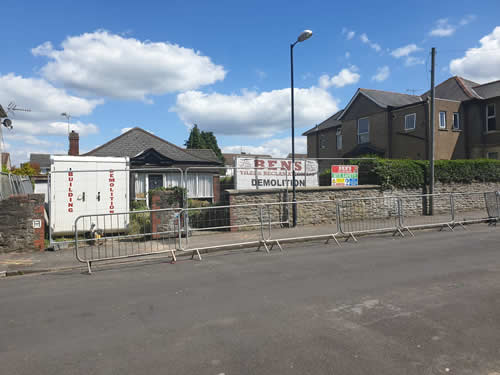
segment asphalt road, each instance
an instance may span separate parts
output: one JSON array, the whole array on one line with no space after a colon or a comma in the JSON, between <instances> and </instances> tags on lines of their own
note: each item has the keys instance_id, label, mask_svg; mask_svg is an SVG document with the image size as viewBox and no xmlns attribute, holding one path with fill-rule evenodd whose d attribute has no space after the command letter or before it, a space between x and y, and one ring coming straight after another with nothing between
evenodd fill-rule
<instances>
[{"instance_id":1,"label":"asphalt road","mask_svg":"<svg viewBox=\"0 0 500 375\"><path fill-rule=\"evenodd\" d=\"M500 374L500 229L477 224L473 230L450 232L417 232L417 238L361 238L359 243L346 243L339 249L334 244L311 243L285 247L285 253L239 252L206 256L202 262L188 260L172 265L162 261L142 262L119 266L97 266L92 276L71 272L0 279L0 374L21 374L260 374L486 374Z\"/></svg>"}]
</instances>

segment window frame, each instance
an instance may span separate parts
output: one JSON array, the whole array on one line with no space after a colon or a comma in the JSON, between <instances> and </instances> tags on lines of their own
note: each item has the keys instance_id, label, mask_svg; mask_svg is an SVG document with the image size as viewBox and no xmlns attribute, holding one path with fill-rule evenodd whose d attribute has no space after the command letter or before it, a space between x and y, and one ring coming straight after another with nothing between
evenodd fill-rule
<instances>
[{"instance_id":1,"label":"window frame","mask_svg":"<svg viewBox=\"0 0 500 375\"><path fill-rule=\"evenodd\" d=\"M486 133L492 132L497 130L496 117L496 107L495 103L487 103L486 108L486 121L485 125L486 129ZM491 119L495 119L495 129L489 129L489 120ZM490 106L493 106L493 115L490 115L488 114L488 110Z\"/></svg>"},{"instance_id":2,"label":"window frame","mask_svg":"<svg viewBox=\"0 0 500 375\"><path fill-rule=\"evenodd\" d=\"M336 130L336 149L338 150L342 150L342 140L343 142L342 135L342 130L340 125ZM340 147L339 145L340 143Z\"/></svg>"},{"instance_id":3,"label":"window frame","mask_svg":"<svg viewBox=\"0 0 500 375\"><path fill-rule=\"evenodd\" d=\"M439 111L439 121L438 126L440 130L445 130L447 129L446 116L447 112L445 111ZM444 122L444 123L441 122L442 118L443 118ZM442 117L442 114L444 114L444 116Z\"/></svg>"},{"instance_id":4,"label":"window frame","mask_svg":"<svg viewBox=\"0 0 500 375\"><path fill-rule=\"evenodd\" d=\"M416 129L416 113L409 113L411 114L406 114L404 118L404 127L405 131L411 131ZM408 117L413 117L414 119L413 123L413 127L409 128L408 126L407 128L407 118L410 118Z\"/></svg>"},{"instance_id":5,"label":"window frame","mask_svg":"<svg viewBox=\"0 0 500 375\"><path fill-rule=\"evenodd\" d=\"M362 117L364 118L359 118L357 121L357 144L365 144L370 142L370 122L369 117ZM359 130L360 121L366 119L368 122L367 132L365 133L360 133ZM365 142L360 142L360 136L366 134L367 136L367 141Z\"/></svg>"},{"instance_id":6,"label":"window frame","mask_svg":"<svg viewBox=\"0 0 500 375\"><path fill-rule=\"evenodd\" d=\"M319 145L321 150L323 150L327 149L327 139L326 134L320 134L319 139Z\"/></svg>"},{"instance_id":7,"label":"window frame","mask_svg":"<svg viewBox=\"0 0 500 375\"><path fill-rule=\"evenodd\" d=\"M487 159L494 160L499 160L498 155L499 157L499 153L495 151L491 151L493 152L487 152ZM495 158L491 158L490 155L491 154L495 154L496 156Z\"/></svg>"},{"instance_id":8,"label":"window frame","mask_svg":"<svg viewBox=\"0 0 500 375\"><path fill-rule=\"evenodd\" d=\"M459 130L461 130L460 123L460 113L458 112L453 112L453 120L452 129L456 131ZM455 119L459 120L456 123ZM458 124L458 126L455 125Z\"/></svg>"}]
</instances>

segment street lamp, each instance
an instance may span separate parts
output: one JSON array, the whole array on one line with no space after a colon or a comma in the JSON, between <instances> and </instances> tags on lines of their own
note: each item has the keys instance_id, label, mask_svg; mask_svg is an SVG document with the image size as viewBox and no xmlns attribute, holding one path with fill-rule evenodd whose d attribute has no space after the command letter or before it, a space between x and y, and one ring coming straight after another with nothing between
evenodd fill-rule
<instances>
[{"instance_id":1,"label":"street lamp","mask_svg":"<svg viewBox=\"0 0 500 375\"><path fill-rule=\"evenodd\" d=\"M292 195L293 207L292 205L293 215L293 227L295 227L297 223L296 189L295 162L295 149L294 114L294 85L293 62L293 48L297 43L302 42L306 40L312 36L312 30L304 30L298 37L296 41L290 45L291 77L291 125L292 147L292 187L293 191Z\"/></svg>"}]
</instances>

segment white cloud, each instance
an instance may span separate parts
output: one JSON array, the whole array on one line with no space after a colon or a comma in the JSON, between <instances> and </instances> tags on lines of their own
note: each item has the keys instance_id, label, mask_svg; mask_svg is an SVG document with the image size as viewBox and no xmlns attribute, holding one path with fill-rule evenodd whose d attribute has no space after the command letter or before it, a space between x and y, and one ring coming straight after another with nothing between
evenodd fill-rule
<instances>
[{"instance_id":1,"label":"white cloud","mask_svg":"<svg viewBox=\"0 0 500 375\"><path fill-rule=\"evenodd\" d=\"M446 37L450 36L454 34L456 30L456 26L450 25L447 18L443 18L436 21L436 23L434 27L429 33L430 36L445 37Z\"/></svg>"},{"instance_id":2,"label":"white cloud","mask_svg":"<svg viewBox=\"0 0 500 375\"><path fill-rule=\"evenodd\" d=\"M7 103L14 101L18 107L30 109L30 112L16 111L11 115L13 122L12 134L20 140L24 139L26 143L42 145L46 141L39 137L50 135L67 135L68 124L61 116L61 112L68 112L74 117L89 115L97 105L101 104L103 100L90 100L70 95L64 90L53 86L43 79L25 78L11 73L0 77L0 103ZM78 131L81 136L98 133L97 125L73 121L70 125L70 130ZM38 144L31 136L37 136ZM25 135L23 139L21 135Z\"/></svg>"},{"instance_id":3,"label":"white cloud","mask_svg":"<svg viewBox=\"0 0 500 375\"><path fill-rule=\"evenodd\" d=\"M345 54L345 58L348 59L349 59L351 55L349 51L346 51Z\"/></svg>"},{"instance_id":4,"label":"white cloud","mask_svg":"<svg viewBox=\"0 0 500 375\"><path fill-rule=\"evenodd\" d=\"M342 69L337 75L330 77L326 74L321 76L318 83L320 87L326 89L333 86L337 88L343 87L347 85L354 84L358 82L360 78L360 74L357 73L358 70L356 66L353 65L348 68Z\"/></svg>"},{"instance_id":5,"label":"white cloud","mask_svg":"<svg viewBox=\"0 0 500 375\"><path fill-rule=\"evenodd\" d=\"M425 60L419 57L409 56L408 56L405 61L405 66L409 66L420 65L425 63Z\"/></svg>"},{"instance_id":6,"label":"white cloud","mask_svg":"<svg viewBox=\"0 0 500 375\"><path fill-rule=\"evenodd\" d=\"M22 143L31 145L40 146L51 146L60 145L55 143L32 135L24 134L20 134L12 132L6 132L5 137L12 141L22 142Z\"/></svg>"},{"instance_id":7,"label":"white cloud","mask_svg":"<svg viewBox=\"0 0 500 375\"><path fill-rule=\"evenodd\" d=\"M167 42L159 42L141 41L100 30L95 32L69 37L63 41L60 50L54 48L49 41L31 50L35 56L46 56L50 60L40 71L49 80L62 83L66 86L84 93L117 98L147 100L148 96L195 89L225 79L226 72L222 66L214 64L209 57L203 55L198 51Z\"/></svg>"},{"instance_id":8,"label":"white cloud","mask_svg":"<svg viewBox=\"0 0 500 375\"><path fill-rule=\"evenodd\" d=\"M459 23L460 26L464 26L474 21L477 17L477 16L473 14L469 14L462 18Z\"/></svg>"},{"instance_id":9,"label":"white cloud","mask_svg":"<svg viewBox=\"0 0 500 375\"><path fill-rule=\"evenodd\" d=\"M372 75L372 80L379 82L382 82L389 78L390 72L390 70L388 66L382 66L384 67L380 67L377 69L377 73L373 76Z\"/></svg>"},{"instance_id":10,"label":"white cloud","mask_svg":"<svg viewBox=\"0 0 500 375\"><path fill-rule=\"evenodd\" d=\"M188 127L196 123L204 130L210 131L222 135L246 135L260 137L271 136L290 127L290 88L265 92L244 91L240 94L234 94L228 95L216 93L205 93L198 91L190 91L178 94L175 106L169 110L175 112ZM326 90L316 87L305 89L295 89L295 122L297 127L309 126L323 120L337 110L337 101Z\"/></svg>"},{"instance_id":11,"label":"white cloud","mask_svg":"<svg viewBox=\"0 0 500 375\"><path fill-rule=\"evenodd\" d=\"M377 43L372 42L369 38L368 38L366 33L364 33L360 35L360 39L363 43L367 44L373 49L377 52L380 52L381 50L381 46Z\"/></svg>"},{"instance_id":12,"label":"white cloud","mask_svg":"<svg viewBox=\"0 0 500 375\"><path fill-rule=\"evenodd\" d=\"M133 128L131 127L124 127L126 128L122 128L120 131L121 134L123 134L127 132Z\"/></svg>"},{"instance_id":13,"label":"white cloud","mask_svg":"<svg viewBox=\"0 0 500 375\"><path fill-rule=\"evenodd\" d=\"M44 120L59 119L61 112L67 112L74 116L89 115L97 105L102 104L103 100L90 100L70 95L64 90L53 86L43 79L25 78L11 73L6 75L0 76L0 103L7 103L14 101L19 107L31 109L31 112L16 112L16 118L33 120L39 121Z\"/></svg>"},{"instance_id":14,"label":"white cloud","mask_svg":"<svg viewBox=\"0 0 500 375\"><path fill-rule=\"evenodd\" d=\"M412 53L421 51L423 49L414 44L410 44L394 49L391 53L392 56L398 59L404 57L405 59L405 66L412 66L425 63L425 61L419 57L411 56Z\"/></svg>"},{"instance_id":15,"label":"white cloud","mask_svg":"<svg viewBox=\"0 0 500 375\"><path fill-rule=\"evenodd\" d=\"M345 35L347 40L352 40L354 37L356 33L352 30L348 30L348 29L344 27L342 30L342 35Z\"/></svg>"},{"instance_id":16,"label":"white cloud","mask_svg":"<svg viewBox=\"0 0 500 375\"><path fill-rule=\"evenodd\" d=\"M471 80L481 83L500 79L500 26L498 26L490 33L479 40L481 47L476 47L468 49L463 57L452 60L449 65L451 74L462 76Z\"/></svg>"},{"instance_id":17,"label":"white cloud","mask_svg":"<svg viewBox=\"0 0 500 375\"><path fill-rule=\"evenodd\" d=\"M291 137L284 138L278 138L269 140L258 146L244 145L235 145L222 147L222 152L227 153L240 153L241 151L254 154L263 154L270 155L274 157L286 157L291 151ZM302 136L297 136L295 139L295 153L307 153L307 138Z\"/></svg>"},{"instance_id":18,"label":"white cloud","mask_svg":"<svg viewBox=\"0 0 500 375\"><path fill-rule=\"evenodd\" d=\"M405 57L409 55L414 52L416 52L421 50L423 49L419 47L415 44L411 44L404 46L396 49L391 52L391 55L396 58Z\"/></svg>"}]
</instances>

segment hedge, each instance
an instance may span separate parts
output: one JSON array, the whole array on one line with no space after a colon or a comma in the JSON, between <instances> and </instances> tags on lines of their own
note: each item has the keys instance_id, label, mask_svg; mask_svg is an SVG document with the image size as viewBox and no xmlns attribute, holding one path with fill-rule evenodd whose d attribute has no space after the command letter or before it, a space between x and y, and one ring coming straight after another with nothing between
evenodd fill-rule
<instances>
[{"instance_id":1,"label":"hedge","mask_svg":"<svg viewBox=\"0 0 500 375\"><path fill-rule=\"evenodd\" d=\"M359 165L359 184L378 184L385 188L421 188L429 183L428 179L429 173L429 162L421 160L395 159L384 159L379 158L371 160L361 160L352 163ZM435 181L446 183L496 182L500 182L500 160L482 159L471 159L469 160L437 160L435 163Z\"/></svg>"}]
</instances>

